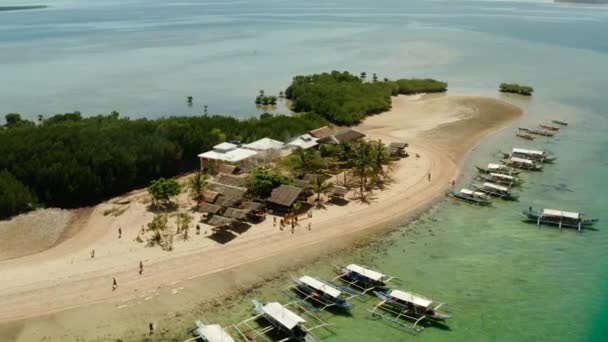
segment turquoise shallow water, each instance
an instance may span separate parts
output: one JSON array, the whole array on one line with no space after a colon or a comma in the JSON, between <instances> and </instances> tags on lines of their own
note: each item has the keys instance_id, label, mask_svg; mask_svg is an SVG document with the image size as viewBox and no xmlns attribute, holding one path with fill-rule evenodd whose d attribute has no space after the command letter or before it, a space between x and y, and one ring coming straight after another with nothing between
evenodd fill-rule
<instances>
[{"instance_id":1,"label":"turquoise shallow water","mask_svg":"<svg viewBox=\"0 0 608 342\"><path fill-rule=\"evenodd\" d=\"M94 112L116 110L136 116L198 113L204 103L213 111L243 116L254 114L253 98L260 88L272 93L284 88L293 74L335 69L375 72L381 77L428 76L448 80L451 94L476 94L499 96L494 90L501 80L533 84L537 91L532 99L505 98L527 110L521 124L535 124L542 119L561 118L572 123L554 139L538 139L533 143L516 141L510 129L493 136L472 152L458 185L465 185L473 173L473 163L488 163L499 149L506 150L515 144L552 150L560 159L542 173L526 175L520 203L501 203L485 211L445 200L415 222L401 228L368 247L309 266L301 272L330 277L332 265L355 261L371 265L404 280L401 286L446 302L453 315L448 330L428 329L417 337L370 318L366 310L374 301L357 302L353 317L333 316L328 319L336 326L327 341L604 341L608 335L608 267L606 217L608 182L605 176L608 165L608 98L604 95L608 80L608 8L564 5L531 1L343 1L224 1L220 2L112 1L94 4L78 0L53 1L49 10L0 13L0 102L1 112L16 111L34 115L77 109ZM530 205L580 210L602 219L597 230L580 234L521 223L520 210ZM250 306L243 304L213 317L225 324L246 317ZM286 284L278 282L256 291L255 296L284 299L275 289ZM197 105L188 109L183 98L193 94Z\"/></svg>"}]
</instances>

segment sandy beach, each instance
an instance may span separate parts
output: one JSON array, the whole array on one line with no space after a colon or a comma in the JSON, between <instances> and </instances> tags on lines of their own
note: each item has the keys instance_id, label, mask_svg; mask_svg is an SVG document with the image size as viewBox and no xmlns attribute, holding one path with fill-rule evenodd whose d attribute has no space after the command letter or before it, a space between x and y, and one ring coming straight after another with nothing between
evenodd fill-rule
<instances>
[{"instance_id":1,"label":"sandy beach","mask_svg":"<svg viewBox=\"0 0 608 342\"><path fill-rule=\"evenodd\" d=\"M315 210L312 219L303 220L294 233L273 226L272 216L223 245L206 237L211 228L201 224L202 235L192 235L188 241L176 239L173 251L167 252L157 248L148 248L135 240L142 226L152 219L145 190L139 190L75 214L75 218L64 216L54 222L52 242L26 253L19 253L8 246L0 255L0 304L0 340L17 341L37 340L44 337L44 330L28 329L28 319L98 303L129 303L129 298L138 298L161 288L169 288L177 282L204 277L208 289L200 294L200 298L222 295L245 288L284 269L318 257L324 253L344 247L399 220L415 215L443 196L453 180L458 177L460 164L469 152L483 137L510 124L523 114L519 108L497 99L474 97L454 97L442 95L396 96L391 111L370 117L356 128L370 137L388 143L394 141L408 141L410 157L397 162L391 175L392 181L385 190L373 192L367 204L357 200L349 193L350 203L344 206L331 205ZM10 234L8 228L28 223L19 216L0 228L0 234ZM180 208L187 209L188 203L184 194L180 200ZM144 274L137 273L140 260L145 264ZM118 290L112 291L112 278L118 280ZM118 227L122 229L122 238L118 238ZM312 231L305 228L310 221ZM94 248L95 258L89 256Z\"/></svg>"}]
</instances>

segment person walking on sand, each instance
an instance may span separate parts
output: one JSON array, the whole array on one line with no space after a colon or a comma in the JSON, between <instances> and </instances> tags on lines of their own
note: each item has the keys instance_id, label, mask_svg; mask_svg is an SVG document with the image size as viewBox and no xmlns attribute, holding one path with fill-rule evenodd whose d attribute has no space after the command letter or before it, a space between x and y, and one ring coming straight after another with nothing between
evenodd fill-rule
<instances>
[{"instance_id":1,"label":"person walking on sand","mask_svg":"<svg viewBox=\"0 0 608 342\"><path fill-rule=\"evenodd\" d=\"M95 251L96 250L92 249L91 254L91 255L92 260L95 256Z\"/></svg>"},{"instance_id":2,"label":"person walking on sand","mask_svg":"<svg viewBox=\"0 0 608 342\"><path fill-rule=\"evenodd\" d=\"M118 238L120 239L122 235L122 230L120 226L118 229Z\"/></svg>"},{"instance_id":3,"label":"person walking on sand","mask_svg":"<svg viewBox=\"0 0 608 342\"><path fill-rule=\"evenodd\" d=\"M455 180L452 180L451 183L452 188L454 188L455 184Z\"/></svg>"},{"instance_id":4,"label":"person walking on sand","mask_svg":"<svg viewBox=\"0 0 608 342\"><path fill-rule=\"evenodd\" d=\"M139 266L139 274L142 275L143 271L143 263L140 259Z\"/></svg>"},{"instance_id":5,"label":"person walking on sand","mask_svg":"<svg viewBox=\"0 0 608 342\"><path fill-rule=\"evenodd\" d=\"M151 336L154 332L154 325L151 321L149 324L149 333Z\"/></svg>"},{"instance_id":6,"label":"person walking on sand","mask_svg":"<svg viewBox=\"0 0 608 342\"><path fill-rule=\"evenodd\" d=\"M428 175L428 182L432 181L431 180L431 174L429 170L427 177Z\"/></svg>"},{"instance_id":7,"label":"person walking on sand","mask_svg":"<svg viewBox=\"0 0 608 342\"><path fill-rule=\"evenodd\" d=\"M273 218L273 227L276 227L277 220L275 215Z\"/></svg>"},{"instance_id":8,"label":"person walking on sand","mask_svg":"<svg viewBox=\"0 0 608 342\"><path fill-rule=\"evenodd\" d=\"M200 227L197 223L196 228L196 235L200 235Z\"/></svg>"},{"instance_id":9,"label":"person walking on sand","mask_svg":"<svg viewBox=\"0 0 608 342\"><path fill-rule=\"evenodd\" d=\"M311 231L311 222L309 222L308 225L308 230Z\"/></svg>"},{"instance_id":10,"label":"person walking on sand","mask_svg":"<svg viewBox=\"0 0 608 342\"><path fill-rule=\"evenodd\" d=\"M116 278L114 276L113 278L113 282L112 291L115 291L117 288L118 287Z\"/></svg>"}]
</instances>

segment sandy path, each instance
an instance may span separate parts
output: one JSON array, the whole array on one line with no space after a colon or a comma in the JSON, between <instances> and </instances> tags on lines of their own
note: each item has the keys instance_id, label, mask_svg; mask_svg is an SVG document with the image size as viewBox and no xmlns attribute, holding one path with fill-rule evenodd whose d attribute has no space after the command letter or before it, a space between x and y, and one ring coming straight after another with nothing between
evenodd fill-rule
<instances>
[{"instance_id":1,"label":"sandy path","mask_svg":"<svg viewBox=\"0 0 608 342\"><path fill-rule=\"evenodd\" d=\"M157 248L145 248L134 240L142 224L147 223L153 216L141 201L131 200L128 211L119 216L104 216L102 212L116 205L110 202L101 204L95 208L79 233L59 245L38 254L0 262L0 322L14 321L99 302L119 299L177 281L198 276L217 274L215 287L220 287L226 291L246 285L243 279L222 271L246 264L254 266L256 261L265 261L266 266L274 264L279 268L281 263L267 262L274 257L302 261L320 254L328 245L329 240L335 248L349 240L345 237L359 237L385 224L408 215L428 205L441 196L457 176L460 162L472 147L487 134L510 123L522 114L516 107L494 99L465 97L430 96L409 98L401 96L395 99L392 111L368 118L359 128L371 137L388 142L398 140L410 142L410 157L398 162L392 175L394 181L387 190L373 193L371 205L353 201L346 206L328 206L328 210L316 210L312 219L312 232L304 228L309 221L305 220L295 234L273 227L271 219L253 227L225 245L193 234L189 241L176 241L174 252L165 252ZM145 273L140 277L136 268L141 259L145 264ZM111 291L112 277L116 277L119 283L118 291ZM117 239L117 229L122 226L123 238ZM134 192L129 198L142 198L141 192ZM90 259L90 252L93 247L96 251L96 259ZM426 180L429 172L433 175L431 181Z\"/></svg>"}]
</instances>

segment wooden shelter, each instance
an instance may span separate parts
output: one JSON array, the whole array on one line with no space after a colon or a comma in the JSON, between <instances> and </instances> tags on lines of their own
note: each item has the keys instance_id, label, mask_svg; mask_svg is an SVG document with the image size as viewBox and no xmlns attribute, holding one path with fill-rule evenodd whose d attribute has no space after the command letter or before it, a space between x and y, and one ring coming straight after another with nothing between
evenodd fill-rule
<instances>
[{"instance_id":1,"label":"wooden shelter","mask_svg":"<svg viewBox=\"0 0 608 342\"><path fill-rule=\"evenodd\" d=\"M216 202L217 205L224 207L231 207L235 206L241 202L242 198L240 198L229 196L220 196Z\"/></svg>"},{"instance_id":2,"label":"wooden shelter","mask_svg":"<svg viewBox=\"0 0 608 342\"><path fill-rule=\"evenodd\" d=\"M228 227L235 223L235 220L233 219L218 215L214 215L214 216L210 218L206 223L210 225L217 228L222 227Z\"/></svg>"},{"instance_id":3,"label":"wooden shelter","mask_svg":"<svg viewBox=\"0 0 608 342\"><path fill-rule=\"evenodd\" d=\"M247 210L254 212L259 211L263 211L266 207L267 206L263 203L256 202L250 201L246 201L248 202L244 202L241 204L241 208Z\"/></svg>"},{"instance_id":4,"label":"wooden shelter","mask_svg":"<svg viewBox=\"0 0 608 342\"><path fill-rule=\"evenodd\" d=\"M328 190L329 196L332 197L340 198L344 198L346 194L347 194L349 190L346 188L341 186L333 185Z\"/></svg>"},{"instance_id":5,"label":"wooden shelter","mask_svg":"<svg viewBox=\"0 0 608 342\"><path fill-rule=\"evenodd\" d=\"M295 186L289 185L282 185L272 190L271 196L266 200L270 203L285 208L290 208L298 199L302 193L303 189Z\"/></svg>"},{"instance_id":6,"label":"wooden shelter","mask_svg":"<svg viewBox=\"0 0 608 342\"><path fill-rule=\"evenodd\" d=\"M218 171L219 173L230 174L237 174L239 170L238 166L226 164L221 164L220 166L219 164Z\"/></svg>"},{"instance_id":7,"label":"wooden shelter","mask_svg":"<svg viewBox=\"0 0 608 342\"><path fill-rule=\"evenodd\" d=\"M309 132L309 133L312 137L320 139L325 138L334 134L335 132L334 130L327 126L323 126L323 127L318 128Z\"/></svg>"},{"instance_id":8,"label":"wooden shelter","mask_svg":"<svg viewBox=\"0 0 608 342\"><path fill-rule=\"evenodd\" d=\"M393 157L399 157L399 158L403 157L407 157L408 154L406 153L405 148L409 146L409 144L408 143L400 142L394 142L390 143L387 149L390 156Z\"/></svg>"},{"instance_id":9,"label":"wooden shelter","mask_svg":"<svg viewBox=\"0 0 608 342\"><path fill-rule=\"evenodd\" d=\"M209 203L203 203L199 208L198 210L203 213L212 214L216 214L220 212L222 208L221 206Z\"/></svg>"},{"instance_id":10,"label":"wooden shelter","mask_svg":"<svg viewBox=\"0 0 608 342\"><path fill-rule=\"evenodd\" d=\"M225 217L242 221L248 219L249 210L248 212L248 210L233 208L232 207L227 209L224 213L224 217Z\"/></svg>"},{"instance_id":11,"label":"wooden shelter","mask_svg":"<svg viewBox=\"0 0 608 342\"><path fill-rule=\"evenodd\" d=\"M208 189L214 191L218 192L222 195L228 197L232 197L242 199L248 191L247 188L242 187L238 187L227 185L217 183L213 183L208 186Z\"/></svg>"},{"instance_id":12,"label":"wooden shelter","mask_svg":"<svg viewBox=\"0 0 608 342\"><path fill-rule=\"evenodd\" d=\"M210 191L208 190L203 192L203 198L206 204L207 203L214 203L217 199L220 194L219 193L215 191Z\"/></svg>"},{"instance_id":13,"label":"wooden shelter","mask_svg":"<svg viewBox=\"0 0 608 342\"><path fill-rule=\"evenodd\" d=\"M245 185L246 179L244 176L239 176L230 174L222 173L218 173L215 178L215 182L220 184L232 186L237 187L241 187Z\"/></svg>"},{"instance_id":14,"label":"wooden shelter","mask_svg":"<svg viewBox=\"0 0 608 342\"><path fill-rule=\"evenodd\" d=\"M338 132L334 134L318 140L319 143L324 144L339 144L345 142L351 142L356 141L365 137L366 135L363 133L350 128L348 128Z\"/></svg>"}]
</instances>

